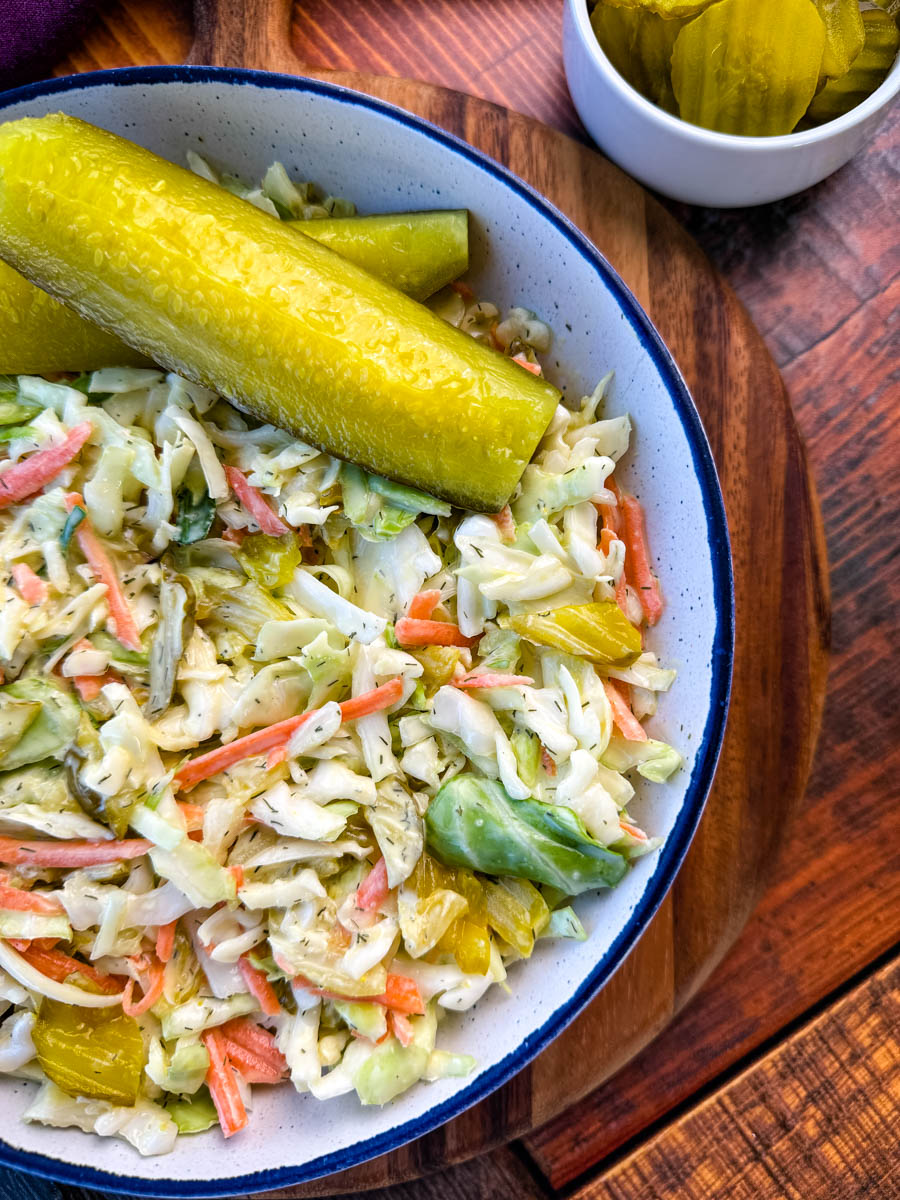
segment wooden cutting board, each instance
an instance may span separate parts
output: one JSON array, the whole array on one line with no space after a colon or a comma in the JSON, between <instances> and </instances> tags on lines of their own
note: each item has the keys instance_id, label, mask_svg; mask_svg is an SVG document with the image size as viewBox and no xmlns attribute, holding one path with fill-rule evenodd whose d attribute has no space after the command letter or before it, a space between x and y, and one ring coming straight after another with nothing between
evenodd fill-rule
<instances>
[{"instance_id":1,"label":"wooden cutting board","mask_svg":"<svg viewBox=\"0 0 900 1200\"><path fill-rule=\"evenodd\" d=\"M385 99L434 122L504 163L558 206L604 253L648 311L687 380L705 426L721 479L730 525L735 573L737 634L732 702L723 752L706 813L684 864L667 899L622 967L582 1015L537 1059L489 1098L426 1137L383 1157L311 1184L272 1194L300 1197L359 1190L407 1179L484 1151L544 1123L608 1078L653 1038L698 989L736 937L754 904L788 817L804 792L822 709L827 669L829 610L826 557L817 503L804 451L777 368L742 305L685 232L653 197L596 152L530 119L478 99L423 83L342 72L305 72L289 43L290 0L195 0L195 39L189 62L315 75Z\"/></svg>"}]
</instances>

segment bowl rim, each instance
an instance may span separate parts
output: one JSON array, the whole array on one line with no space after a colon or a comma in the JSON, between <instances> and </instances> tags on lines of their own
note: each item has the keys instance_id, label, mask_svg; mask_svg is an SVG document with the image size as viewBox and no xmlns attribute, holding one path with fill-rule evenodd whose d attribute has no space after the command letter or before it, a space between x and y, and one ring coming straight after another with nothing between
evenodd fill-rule
<instances>
[{"instance_id":1,"label":"bowl rim","mask_svg":"<svg viewBox=\"0 0 900 1200\"><path fill-rule=\"evenodd\" d=\"M900 54L896 59L886 78L866 99L842 116L809 130L771 136L755 136L728 134L704 128L668 113L638 92L615 68L601 47L590 21L589 0L565 0L579 38L593 63L624 101L665 131L703 148L737 151L753 154L765 151L786 151L826 143L853 129L885 108L900 92Z\"/></svg>"},{"instance_id":2,"label":"bowl rim","mask_svg":"<svg viewBox=\"0 0 900 1200\"><path fill-rule=\"evenodd\" d=\"M396 106L342 86L305 77L249 69L187 65L164 65L95 71L36 82L0 94L0 111L25 101L96 87L187 83L212 83L311 93L337 103L368 109L442 145L452 154L466 158L510 188L568 241L602 278L660 374L684 430L701 493L713 579L713 603L716 619L711 655L710 704L681 809L646 886L621 930L577 990L503 1059L452 1096L418 1116L339 1151L331 1151L301 1165L274 1167L211 1181L162 1177L163 1159L156 1179L142 1178L76 1164L12 1146L0 1137L0 1164L44 1178L131 1195L173 1197L237 1196L306 1182L361 1163L395 1149L431 1131L483 1099L523 1068L578 1015L624 960L664 899L684 858L702 814L720 754L730 698L734 649L734 581L725 507L712 454L696 408L674 360L642 307L603 255L562 212L505 167L449 132Z\"/></svg>"}]
</instances>

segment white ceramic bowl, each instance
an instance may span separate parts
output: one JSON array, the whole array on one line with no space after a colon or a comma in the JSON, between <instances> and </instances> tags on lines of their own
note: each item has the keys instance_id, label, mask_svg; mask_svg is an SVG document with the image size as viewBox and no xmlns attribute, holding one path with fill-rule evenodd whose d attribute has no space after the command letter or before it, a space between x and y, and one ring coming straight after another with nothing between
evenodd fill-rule
<instances>
[{"instance_id":1,"label":"white ceramic bowl","mask_svg":"<svg viewBox=\"0 0 900 1200\"><path fill-rule=\"evenodd\" d=\"M812 130L774 137L742 137L709 131L668 114L638 93L614 68L599 45L590 22L588 0L565 0L563 39L565 69L573 102L586 128L603 151L630 174L666 196L694 204L719 207L739 207L766 203L794 194L820 181L845 164L868 141L900 90L900 57L881 86L858 106L840 118Z\"/></svg>"},{"instance_id":2,"label":"white ceramic bowl","mask_svg":"<svg viewBox=\"0 0 900 1200\"><path fill-rule=\"evenodd\" d=\"M300 178L312 178L370 212L430 207L469 207L474 219L473 284L481 295L503 304L527 303L549 320L555 329L552 376L577 398L614 365L618 372L610 408L633 413L637 433L626 481L647 506L650 533L668 606L650 641L665 661L681 669L677 685L661 704L651 729L683 750L687 765L666 786L647 786L634 809L644 826L666 838L662 850L640 861L612 893L583 896L577 905L590 937L584 943L542 941L531 960L511 970L511 996L495 988L473 1011L449 1018L442 1027L441 1044L477 1055L480 1066L470 1078L420 1085L383 1109L362 1109L352 1095L324 1104L286 1087L256 1090L249 1130L226 1143L217 1132L181 1139L171 1156L143 1160L124 1142L23 1124L18 1120L34 1085L7 1079L0 1085L1 1163L90 1187L144 1195L202 1196L254 1192L314 1178L385 1152L437 1126L490 1092L532 1058L598 990L634 944L673 879L696 825L713 773L724 727L732 654L732 581L724 511L712 460L698 417L673 362L634 299L598 252L554 209L501 167L447 134L379 101L318 82L284 76L206 68L160 67L107 72L39 83L0 97L0 120L61 110L98 123L179 162L191 147L253 180L276 158Z\"/></svg>"}]
</instances>

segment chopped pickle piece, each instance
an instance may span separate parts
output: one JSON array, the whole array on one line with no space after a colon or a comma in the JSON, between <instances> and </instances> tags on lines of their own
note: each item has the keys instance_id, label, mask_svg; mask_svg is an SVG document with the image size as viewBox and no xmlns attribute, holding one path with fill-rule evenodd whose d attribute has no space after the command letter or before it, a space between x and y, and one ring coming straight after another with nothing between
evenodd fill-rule
<instances>
[{"instance_id":1,"label":"chopped pickle piece","mask_svg":"<svg viewBox=\"0 0 900 1200\"><path fill-rule=\"evenodd\" d=\"M510 945L524 957L529 957L533 948L536 934L545 927L549 918L549 909L539 891L528 880L507 878L497 882L485 881L484 887L487 900L487 920L489 925Z\"/></svg>"},{"instance_id":2,"label":"chopped pickle piece","mask_svg":"<svg viewBox=\"0 0 900 1200\"><path fill-rule=\"evenodd\" d=\"M665 19L649 9L617 7L601 2L593 10L591 22L599 43L614 67L638 92L667 111L677 115L678 111L671 83L671 58L676 38L686 21L677 19Z\"/></svg>"},{"instance_id":3,"label":"chopped pickle piece","mask_svg":"<svg viewBox=\"0 0 900 1200\"><path fill-rule=\"evenodd\" d=\"M455 668L460 656L458 648L450 647L432 646L409 651L422 665L424 669L421 681L425 689L426 696L430 698L439 688L447 683L453 675Z\"/></svg>"},{"instance_id":4,"label":"chopped pickle piece","mask_svg":"<svg viewBox=\"0 0 900 1200\"><path fill-rule=\"evenodd\" d=\"M67 1094L105 1101L118 1106L133 1106L137 1100L145 1059L144 1045L138 1022L119 1011L106 1009L76 1008L61 1002L44 999L32 1033L38 1061L45 1075Z\"/></svg>"},{"instance_id":5,"label":"chopped pickle piece","mask_svg":"<svg viewBox=\"0 0 900 1200\"><path fill-rule=\"evenodd\" d=\"M235 554L248 576L255 582L265 588L276 589L289 583L302 557L296 535L292 533L278 537L262 533L247 536Z\"/></svg>"},{"instance_id":6,"label":"chopped pickle piece","mask_svg":"<svg viewBox=\"0 0 900 1200\"><path fill-rule=\"evenodd\" d=\"M122 138L63 114L12 121L0 126L0 254L32 281L164 366L212 389L242 408L339 457L463 507L496 513L508 501L556 408L561 393L551 383L447 323L426 308L329 249L219 187Z\"/></svg>"},{"instance_id":7,"label":"chopped pickle piece","mask_svg":"<svg viewBox=\"0 0 900 1200\"><path fill-rule=\"evenodd\" d=\"M807 113L807 120L812 124L818 124L840 117L860 103L883 82L894 61L900 48L900 31L888 13L877 10L867 10L862 13L865 31L865 44L846 75L838 79L832 80L816 95Z\"/></svg>"},{"instance_id":8,"label":"chopped pickle piece","mask_svg":"<svg viewBox=\"0 0 900 1200\"><path fill-rule=\"evenodd\" d=\"M825 28L826 36L821 71L824 76L834 79L844 76L862 49L865 41L865 30L858 0L816 0L816 6Z\"/></svg>"},{"instance_id":9,"label":"chopped pickle piece","mask_svg":"<svg viewBox=\"0 0 900 1200\"><path fill-rule=\"evenodd\" d=\"M603 2L613 7L656 14L666 19L690 17L697 15L709 7L716 0L603 0Z\"/></svg>"},{"instance_id":10,"label":"chopped pickle piece","mask_svg":"<svg viewBox=\"0 0 900 1200\"><path fill-rule=\"evenodd\" d=\"M791 133L808 106L817 88L825 43L825 28L811 0L720 0L680 30L672 56L672 83L682 119L724 133L752 136L772 136Z\"/></svg>"},{"instance_id":11,"label":"chopped pickle piece","mask_svg":"<svg viewBox=\"0 0 900 1200\"><path fill-rule=\"evenodd\" d=\"M500 622L534 643L550 646L588 659L600 665L624 668L634 663L642 652L641 632L628 621L614 601L601 601L590 604L566 607L543 613L523 614L501 618Z\"/></svg>"}]
</instances>

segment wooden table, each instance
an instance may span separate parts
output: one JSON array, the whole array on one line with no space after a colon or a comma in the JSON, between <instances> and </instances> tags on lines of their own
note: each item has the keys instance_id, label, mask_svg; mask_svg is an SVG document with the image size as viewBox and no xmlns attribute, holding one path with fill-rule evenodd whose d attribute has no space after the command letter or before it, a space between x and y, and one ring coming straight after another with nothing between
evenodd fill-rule
<instances>
[{"instance_id":1,"label":"wooden table","mask_svg":"<svg viewBox=\"0 0 900 1200\"><path fill-rule=\"evenodd\" d=\"M725 212L670 205L750 309L784 375L818 482L832 565L833 663L818 756L805 805L784 836L768 889L741 938L696 998L647 1050L591 1096L519 1144L421 1181L370 1194L380 1200L499 1197L600 1199L850 1200L900 1197L900 952L900 692L895 652L900 601L900 558L896 551L900 499L900 220L896 211L900 109L895 108L872 143L847 167L815 189L765 209ZM561 0L303 0L294 14L294 49L314 68L352 69L426 79L485 97L584 138L564 84L560 48ZM187 7L160 0L109 2L57 73L183 59L192 38ZM0 1183L3 1200L90 1200L84 1191L12 1176Z\"/></svg>"}]
</instances>

